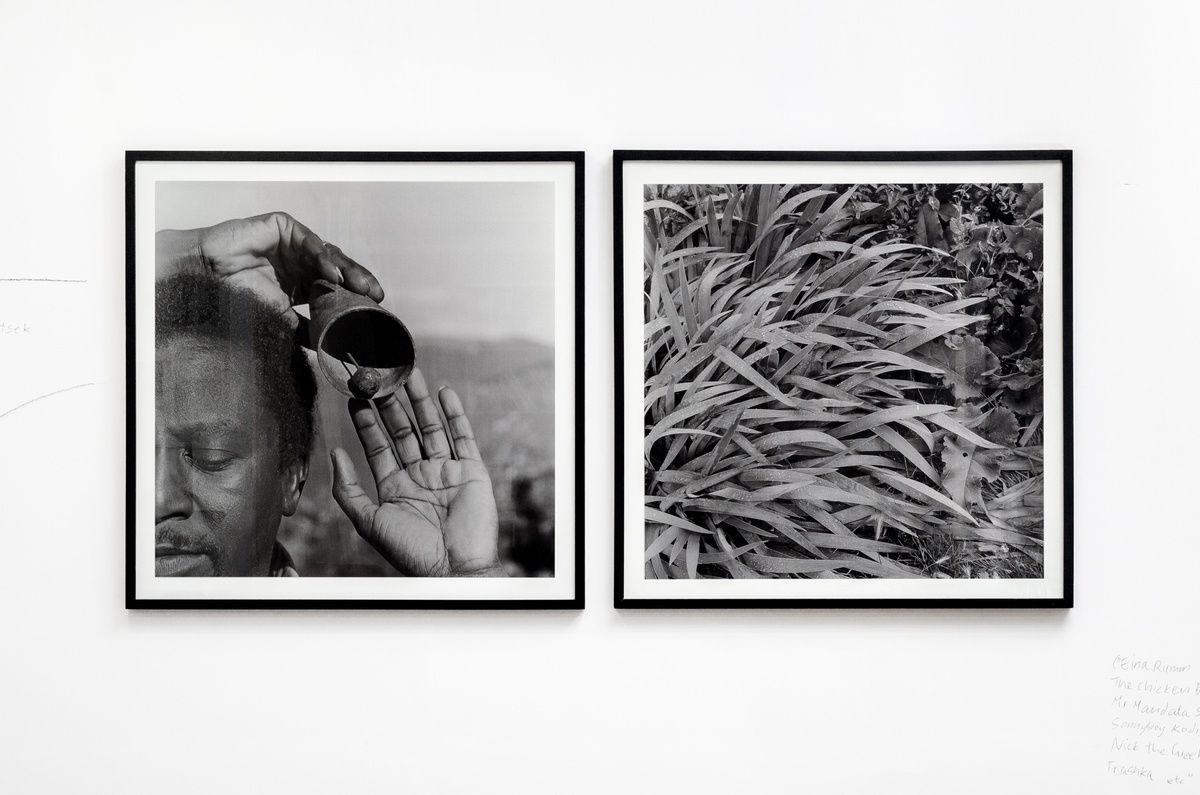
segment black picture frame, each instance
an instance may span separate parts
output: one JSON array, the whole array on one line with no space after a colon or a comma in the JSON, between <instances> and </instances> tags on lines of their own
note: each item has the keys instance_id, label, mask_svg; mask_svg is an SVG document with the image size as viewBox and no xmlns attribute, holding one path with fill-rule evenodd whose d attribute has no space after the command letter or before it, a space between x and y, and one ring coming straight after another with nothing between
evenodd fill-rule
<instances>
[{"instance_id":1,"label":"black picture frame","mask_svg":"<svg viewBox=\"0 0 1200 795\"><path fill-rule=\"evenodd\" d=\"M419 609L423 610L576 609L584 608L583 371L584 153L566 151L426 152L126 151L126 259L127 447L126 608L131 609ZM155 493L146 476L154 471L154 276L155 198L169 185L216 185L219 192L240 182L272 192L271 186L295 183L318 193L327 190L326 206L347 200L344 184L370 191L400 190L408 201L430 184L453 197L466 197L473 186L532 195L527 213L540 216L537 244L553 272L519 276L551 296L552 307L529 300L528 313L551 317L552 346L537 348L536 363L543 387L530 411L547 415L543 403L551 406L549 443L540 434L540 455L550 463L529 478L534 495L520 498L540 505L551 494L551 509L511 508L536 531L551 519L553 539L552 557L553 573L548 576L435 578L332 576L288 578L268 577L203 577L177 592L164 589L181 581L153 575L154 524L146 503ZM363 240L338 240L336 231L315 230L362 264L374 266ZM497 270L490 278L499 301L511 273ZM287 206L268 206L259 211L294 212ZM504 350L505 338L484 353ZM359 461L360 481L371 477ZM418 365L421 331L409 324L418 340ZM475 421L481 449L487 444ZM494 489L500 490L492 464Z\"/></svg>"},{"instance_id":2,"label":"black picture frame","mask_svg":"<svg viewBox=\"0 0 1200 795\"><path fill-rule=\"evenodd\" d=\"M1073 607L1072 369L1072 151L1066 150L945 151L729 151L621 150L614 152L613 176L614 206L615 478L615 539L614 606L621 608L1067 608ZM663 350L692 351L688 338L674 338L647 355L645 323L662 322L651 334L666 334L676 327L672 318L648 317L648 302L655 287L647 287L648 272L672 300L659 299L654 308L669 316L668 302L678 316L678 329L697 332L696 342L703 340L699 316L685 318L684 298L693 305L692 316L701 306L698 292L684 289L706 266L698 254L677 255L672 289L667 282L661 256L662 243L703 249L705 243L721 254L738 255L732 245L735 227L750 224L751 209L743 209L736 203L763 195L747 189L771 185L777 188L759 208L778 209L785 196L810 211L815 201L796 198L798 192L818 186L931 185L927 193L935 198L946 186L1042 184L1036 201L1045 202L1038 232L1042 279L1028 294L1030 304L1042 302L1038 323L1046 348L1041 372L1045 395L1039 420L1044 420L1043 435L1053 441L1043 443L1042 467L1037 486L1045 489L1041 529L1043 546L1035 548L1036 530L1029 526L1021 539L1030 545L1020 547L1042 555L1041 577L1006 580L923 576L918 583L889 577L847 577L834 581L788 576L741 580L726 569L708 572L713 579L701 579L700 550L722 550L716 543L709 547L703 532L716 525L682 527L659 549L652 548L648 526L659 543L673 526L662 522L646 523L644 502L635 505L635 490L651 481L645 440L650 421L647 417L647 368L667 359ZM737 549L771 550L773 543L801 554L798 544L755 519L743 520ZM746 435L740 413L721 425L715 422L707 443L679 445L708 455L715 468L719 457L716 445ZM776 260L765 265L749 260L729 266L740 276L769 273ZM645 214L681 212L678 223L659 222L657 238ZM817 224L823 216L810 213L797 219L796 237L784 239L782 246L794 245L803 233L800 223ZM657 503L676 507L693 497L681 487ZM695 203L670 209L668 185ZM696 458L694 471L677 476L682 483L698 483L704 461ZM821 255L815 248L798 261L835 260L838 254ZM649 186L663 188L653 209L646 209ZM758 381L735 373L731 380L752 391ZM675 381L654 385L664 395L683 388ZM666 459L670 449L653 447L656 466ZM700 352L695 364L711 364L712 353ZM808 289L781 277L780 288ZM836 502L825 502L821 518L830 517ZM848 570L835 567L841 558L822 571L834 574ZM944 220L934 212L944 235L952 234ZM680 369L692 373L693 362L676 361ZM666 236L666 230L687 238L686 244ZM1033 461L1037 453L1021 450L1024 461ZM687 517L672 513L672 522L689 523ZM806 426L803 421L783 425L790 430ZM928 461L922 471L942 474ZM973 457L963 479L973 478ZM654 469L654 483L669 476ZM815 212L827 210L823 194ZM904 242L901 226L892 242ZM930 241L937 230L930 226L925 242ZM1006 532L994 534L1000 539L1015 538ZM711 225L717 217L729 227ZM780 297L773 292L763 307ZM894 218L895 208L887 207L888 218ZM690 258L695 269L684 272ZM712 197L710 205L702 206L705 196ZM755 221L770 220L760 212ZM988 226L1002 221L988 217ZM652 559L659 558L659 568L652 567ZM768 396L761 401L769 406L773 399ZM955 443L962 439L945 432ZM723 273L715 282L726 284ZM693 553L695 563L683 560ZM932 446L925 454L936 457ZM694 416L706 416L707 407ZM1022 429L1036 436L1038 430ZM946 536L954 542L954 530ZM848 516L863 513L842 511ZM783 468L768 460L772 468ZM676 554L674 564L667 555Z\"/></svg>"}]
</instances>

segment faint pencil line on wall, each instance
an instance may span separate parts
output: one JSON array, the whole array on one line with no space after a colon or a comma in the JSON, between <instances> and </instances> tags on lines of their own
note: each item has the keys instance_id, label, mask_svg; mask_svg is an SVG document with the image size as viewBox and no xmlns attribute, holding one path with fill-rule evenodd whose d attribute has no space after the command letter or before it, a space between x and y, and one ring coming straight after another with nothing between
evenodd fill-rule
<instances>
[{"instance_id":1,"label":"faint pencil line on wall","mask_svg":"<svg viewBox=\"0 0 1200 795\"><path fill-rule=\"evenodd\" d=\"M94 385L94 383L84 383L61 389L30 399L0 414L0 420L13 413L35 402L57 395L81 388Z\"/></svg>"},{"instance_id":2,"label":"faint pencil line on wall","mask_svg":"<svg viewBox=\"0 0 1200 795\"><path fill-rule=\"evenodd\" d=\"M33 282L56 283L87 283L86 279L66 279L44 278L4 278L0 277L0 282Z\"/></svg>"}]
</instances>

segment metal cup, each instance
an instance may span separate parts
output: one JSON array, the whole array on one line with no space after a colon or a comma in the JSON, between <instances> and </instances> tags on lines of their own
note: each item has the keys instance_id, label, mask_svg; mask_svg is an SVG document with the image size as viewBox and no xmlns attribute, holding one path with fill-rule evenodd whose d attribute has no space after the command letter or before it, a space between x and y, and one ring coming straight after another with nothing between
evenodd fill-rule
<instances>
[{"instance_id":1,"label":"metal cup","mask_svg":"<svg viewBox=\"0 0 1200 795\"><path fill-rule=\"evenodd\" d=\"M340 392L348 396L363 397L350 388L351 372L361 368L373 368L379 375L379 385L373 397L380 398L395 392L408 380L415 363L415 347L410 333L399 319L370 298L351 292L326 280L317 280L310 290L310 318L307 324L309 345L316 353L320 370L327 380Z\"/></svg>"}]
</instances>

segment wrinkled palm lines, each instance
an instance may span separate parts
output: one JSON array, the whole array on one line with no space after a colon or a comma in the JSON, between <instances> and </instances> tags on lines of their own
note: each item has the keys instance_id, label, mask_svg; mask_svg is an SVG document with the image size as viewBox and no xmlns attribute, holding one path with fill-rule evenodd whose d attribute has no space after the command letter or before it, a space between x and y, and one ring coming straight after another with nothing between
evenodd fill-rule
<instances>
[{"instance_id":1,"label":"wrinkled palm lines","mask_svg":"<svg viewBox=\"0 0 1200 795\"><path fill-rule=\"evenodd\" d=\"M923 537L960 552L971 543L1022 551L1040 561L1040 527L1023 532L989 515L986 502L974 514L948 496L933 461L947 435L986 451L997 447L952 416L955 406L937 402L939 366L910 355L914 350L985 319L962 311L984 299L955 297L959 279L930 276L939 254L911 243L880 241L882 229L858 224L846 206L854 191L808 190L792 196L774 186L729 187L724 194L693 198L693 211L652 195L645 205L646 577L929 577ZM1024 473L1012 487L987 497L996 512L1041 487L1040 475ZM1032 469L1028 455L1014 469Z\"/></svg>"}]
</instances>

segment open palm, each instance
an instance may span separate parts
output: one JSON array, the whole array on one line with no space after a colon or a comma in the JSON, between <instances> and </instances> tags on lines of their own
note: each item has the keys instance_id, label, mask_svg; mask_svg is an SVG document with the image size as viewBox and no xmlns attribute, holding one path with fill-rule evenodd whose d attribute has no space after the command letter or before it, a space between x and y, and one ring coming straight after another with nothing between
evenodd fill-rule
<instances>
[{"instance_id":1,"label":"open palm","mask_svg":"<svg viewBox=\"0 0 1200 795\"><path fill-rule=\"evenodd\" d=\"M376 504L358 484L356 470L344 450L334 450L334 497L362 536L402 573L414 576L487 576L501 574L498 564L498 519L492 486L458 396L445 388L438 395L447 421L443 423L420 371L414 369L406 388L421 435L420 442L397 394L388 396L377 404L382 428L367 401L350 400L351 415L376 483L380 503Z\"/></svg>"},{"instance_id":2,"label":"open palm","mask_svg":"<svg viewBox=\"0 0 1200 795\"><path fill-rule=\"evenodd\" d=\"M434 459L418 461L395 473L379 484L380 506L374 514L369 539L377 549L393 550L398 559L390 561L401 571L428 576L446 576L465 569L482 569L495 563L496 538L478 532L478 528L497 525L496 508L489 477L481 461Z\"/></svg>"}]
</instances>

